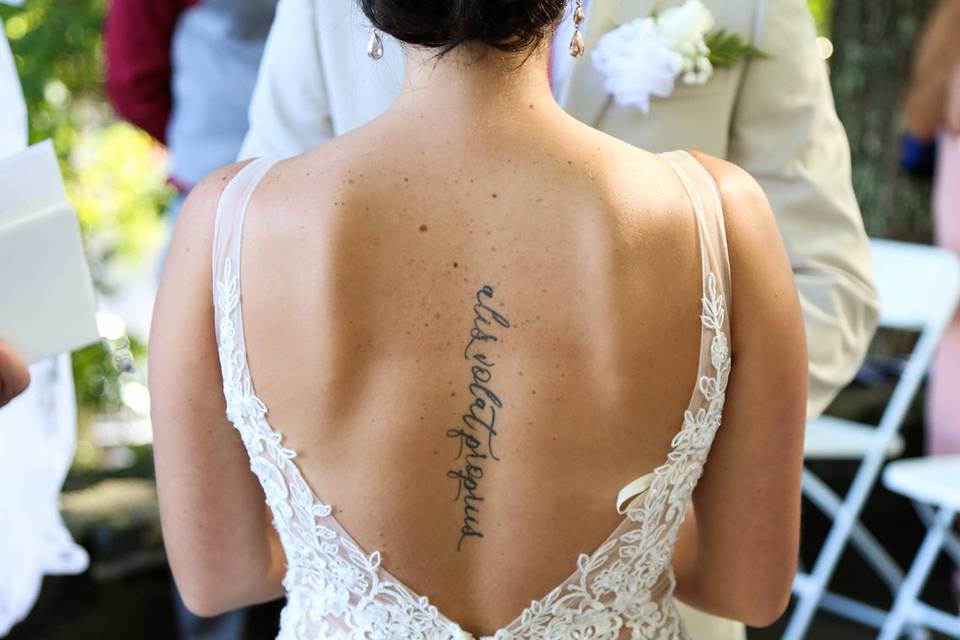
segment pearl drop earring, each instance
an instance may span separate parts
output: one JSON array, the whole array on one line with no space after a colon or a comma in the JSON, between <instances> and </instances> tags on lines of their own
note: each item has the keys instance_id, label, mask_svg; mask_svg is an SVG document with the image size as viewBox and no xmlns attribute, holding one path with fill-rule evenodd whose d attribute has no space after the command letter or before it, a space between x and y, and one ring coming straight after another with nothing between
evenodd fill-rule
<instances>
[{"instance_id":1,"label":"pearl drop earring","mask_svg":"<svg viewBox=\"0 0 960 640\"><path fill-rule=\"evenodd\" d=\"M378 29L374 28L372 30L370 38L367 45L367 54L369 58L375 61L379 61L384 56L384 47L382 37Z\"/></svg>"}]
</instances>

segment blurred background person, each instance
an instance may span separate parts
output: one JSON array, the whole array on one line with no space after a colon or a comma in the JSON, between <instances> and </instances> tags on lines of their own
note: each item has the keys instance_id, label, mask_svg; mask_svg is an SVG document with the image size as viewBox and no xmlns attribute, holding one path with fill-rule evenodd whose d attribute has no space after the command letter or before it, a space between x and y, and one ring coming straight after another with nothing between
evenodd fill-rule
<instances>
[{"instance_id":1,"label":"blurred background person","mask_svg":"<svg viewBox=\"0 0 960 640\"><path fill-rule=\"evenodd\" d=\"M960 40L957 35L960 24L960 0L944 0L927 23L915 55L910 89L907 94L904 113L908 134L919 141L936 141L935 175L932 208L934 223L934 237L936 244L960 254ZM930 454L948 454L960 452L960 356L960 317L957 317L946 332L939 346L929 385L927 413L927 449Z\"/></svg>"},{"instance_id":2,"label":"blurred background person","mask_svg":"<svg viewBox=\"0 0 960 640\"><path fill-rule=\"evenodd\" d=\"M113 0L105 22L106 88L116 112L168 147L170 182L178 192L168 211L168 224L171 229L186 195L205 175L235 159L248 128L247 112L265 42L278 0ZM189 612L176 592L177 624L182 638L236 640L244 635L246 611L236 611L212 618L198 618Z\"/></svg>"},{"instance_id":3,"label":"blurred background person","mask_svg":"<svg viewBox=\"0 0 960 640\"><path fill-rule=\"evenodd\" d=\"M278 0L114 0L110 6L105 23L106 88L112 104L120 115L149 133L168 148L170 163L170 180L180 193L169 214L174 218L185 196L205 175L235 159L248 129L247 113L267 35Z\"/></svg>"},{"instance_id":4,"label":"blurred background person","mask_svg":"<svg viewBox=\"0 0 960 640\"><path fill-rule=\"evenodd\" d=\"M960 29L960 0L943 0L927 22L914 59L911 82L904 109L906 125L909 136L920 142L935 142L936 152L933 164L934 178L931 208L933 217L934 241L940 246L960 255L960 40L957 36ZM930 455L960 454L960 330L959 314L943 334L928 382L926 450ZM960 570L956 570L953 579L954 595L960 594Z\"/></svg>"}]
</instances>

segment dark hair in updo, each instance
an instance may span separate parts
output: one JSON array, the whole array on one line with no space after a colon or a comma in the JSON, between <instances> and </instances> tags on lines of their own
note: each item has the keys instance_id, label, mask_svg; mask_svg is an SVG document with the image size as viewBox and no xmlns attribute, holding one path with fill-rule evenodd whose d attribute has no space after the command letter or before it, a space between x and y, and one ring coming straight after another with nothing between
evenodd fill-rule
<instances>
[{"instance_id":1,"label":"dark hair in updo","mask_svg":"<svg viewBox=\"0 0 960 640\"><path fill-rule=\"evenodd\" d=\"M504 51L519 52L532 48L557 24L568 0L358 0L361 8L374 27L406 43L423 47L439 49L441 55L466 42L478 42Z\"/></svg>"}]
</instances>

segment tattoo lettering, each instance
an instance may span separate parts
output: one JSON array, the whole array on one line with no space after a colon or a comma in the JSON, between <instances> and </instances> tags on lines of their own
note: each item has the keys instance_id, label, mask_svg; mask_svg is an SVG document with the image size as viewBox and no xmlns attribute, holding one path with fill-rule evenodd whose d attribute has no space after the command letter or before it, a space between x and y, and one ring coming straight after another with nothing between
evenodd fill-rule
<instances>
[{"instance_id":1,"label":"tattoo lettering","mask_svg":"<svg viewBox=\"0 0 960 640\"><path fill-rule=\"evenodd\" d=\"M498 410L503 408L503 402L493 390L493 371L495 364L485 349L492 348L498 341L498 330L510 328L509 320L491 306L494 295L493 287L486 285L476 292L476 302L473 307L474 318L468 341L463 349L463 356L470 364L470 381L466 389L473 400L461 418L461 423L447 430L447 437L456 440L458 449L455 460L462 460L462 467L447 472L447 477L457 482L457 494L454 500L463 500L463 521L457 546L458 552L468 537L482 538L483 534L479 529L479 512L484 499L479 491L481 481L484 475L485 463L500 460L494 452L494 440L497 435L496 425Z\"/></svg>"}]
</instances>

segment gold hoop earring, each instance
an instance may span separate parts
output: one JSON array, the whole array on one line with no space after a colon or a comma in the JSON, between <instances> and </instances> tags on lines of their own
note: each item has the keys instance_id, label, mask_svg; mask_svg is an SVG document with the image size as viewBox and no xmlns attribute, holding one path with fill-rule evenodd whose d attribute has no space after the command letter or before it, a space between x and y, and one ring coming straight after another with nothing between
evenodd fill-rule
<instances>
[{"instance_id":1,"label":"gold hoop earring","mask_svg":"<svg viewBox=\"0 0 960 640\"><path fill-rule=\"evenodd\" d=\"M374 61L378 61L384 56L384 44L379 30L373 27L366 51L369 58Z\"/></svg>"},{"instance_id":2,"label":"gold hoop earring","mask_svg":"<svg viewBox=\"0 0 960 640\"><path fill-rule=\"evenodd\" d=\"M576 0L576 5L573 14L575 29L570 45L569 50L572 57L577 58L581 57L585 51L585 44L581 30L581 26L584 20L585 16L582 4L582 0Z\"/></svg>"}]
</instances>

